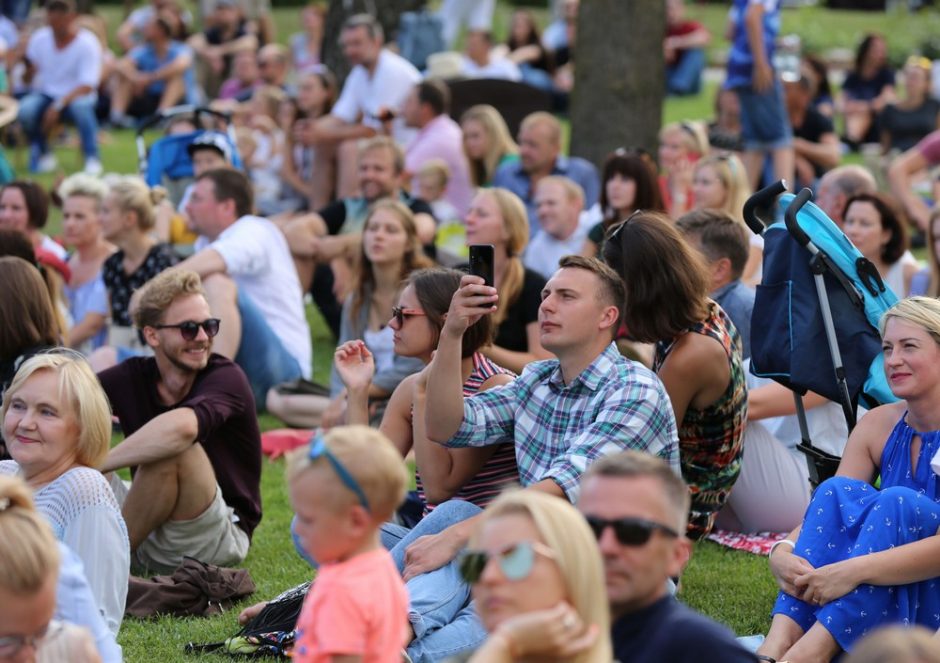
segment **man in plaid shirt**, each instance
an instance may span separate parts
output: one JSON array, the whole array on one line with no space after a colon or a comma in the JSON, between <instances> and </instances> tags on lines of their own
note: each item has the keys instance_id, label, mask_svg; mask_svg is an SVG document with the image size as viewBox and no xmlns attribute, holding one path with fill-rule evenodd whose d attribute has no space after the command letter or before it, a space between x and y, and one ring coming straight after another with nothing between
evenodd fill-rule
<instances>
[{"instance_id":1,"label":"man in plaid shirt","mask_svg":"<svg viewBox=\"0 0 940 663\"><path fill-rule=\"evenodd\" d=\"M567 256L543 290L539 316L540 343L558 358L530 364L514 382L463 399L461 387L461 338L469 325L496 309L497 291L475 276L465 276L451 304L434 359L427 370L426 423L428 437L452 447L481 446L514 442L521 483L527 489L540 490L574 502L578 501L580 477L595 460L630 448L659 456L678 473L678 435L672 407L664 388L653 372L621 356L613 340L620 323L624 289L620 277L598 259ZM414 660L432 660L443 651L478 646L486 636L468 601L455 600L454 560L473 531L476 519L464 503L453 507L461 515L446 522L449 502L437 507L409 536L413 541L404 554L404 573L412 603L410 618L417 637L408 651ZM448 614L441 608L443 596L454 609Z\"/></svg>"}]
</instances>

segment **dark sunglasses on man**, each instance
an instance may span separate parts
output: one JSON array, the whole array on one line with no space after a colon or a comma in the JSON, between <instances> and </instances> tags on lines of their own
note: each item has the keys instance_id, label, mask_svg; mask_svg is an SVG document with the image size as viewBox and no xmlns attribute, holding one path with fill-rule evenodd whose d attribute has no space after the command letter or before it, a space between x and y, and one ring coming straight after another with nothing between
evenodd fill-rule
<instances>
[{"instance_id":1,"label":"dark sunglasses on man","mask_svg":"<svg viewBox=\"0 0 940 663\"><path fill-rule=\"evenodd\" d=\"M654 532L659 531L664 535L675 539L680 535L672 528L653 521L637 518L605 519L589 515L585 517L588 524L598 540L602 537L604 532L608 527L612 528L619 543L626 546L641 546L646 544L651 538Z\"/></svg>"},{"instance_id":2,"label":"dark sunglasses on man","mask_svg":"<svg viewBox=\"0 0 940 663\"><path fill-rule=\"evenodd\" d=\"M158 329L179 329L181 335L184 340L191 341L197 338L200 327L205 331L207 337L212 338L218 334L221 321L217 318L210 318L200 322L190 320L175 324L161 324L153 326Z\"/></svg>"}]
</instances>

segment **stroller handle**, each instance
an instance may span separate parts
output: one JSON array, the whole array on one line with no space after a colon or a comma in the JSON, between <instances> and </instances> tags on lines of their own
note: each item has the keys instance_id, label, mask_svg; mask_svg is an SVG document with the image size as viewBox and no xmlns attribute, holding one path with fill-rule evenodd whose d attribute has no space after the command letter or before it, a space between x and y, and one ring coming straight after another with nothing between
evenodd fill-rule
<instances>
[{"instance_id":1,"label":"stroller handle","mask_svg":"<svg viewBox=\"0 0 940 663\"><path fill-rule=\"evenodd\" d=\"M810 188L803 188L795 197L788 206L785 212L784 217L785 223L789 233L801 246L805 247L810 243L810 239L800 226L797 220L797 215L801 208L814 197Z\"/></svg>"},{"instance_id":2,"label":"stroller handle","mask_svg":"<svg viewBox=\"0 0 940 663\"><path fill-rule=\"evenodd\" d=\"M137 128L137 136L140 137L150 128L164 120L178 115L191 113L195 115L196 120L198 123L198 117L203 114L211 115L227 122L231 121L231 113L220 111L205 106L185 105L178 105L158 112L144 120Z\"/></svg>"},{"instance_id":3,"label":"stroller handle","mask_svg":"<svg viewBox=\"0 0 940 663\"><path fill-rule=\"evenodd\" d=\"M757 235L762 234L768 224L763 217L772 217L772 207L778 195L787 191L786 183L783 179L778 181L756 192L748 198L743 207L743 217L748 227Z\"/></svg>"}]
</instances>

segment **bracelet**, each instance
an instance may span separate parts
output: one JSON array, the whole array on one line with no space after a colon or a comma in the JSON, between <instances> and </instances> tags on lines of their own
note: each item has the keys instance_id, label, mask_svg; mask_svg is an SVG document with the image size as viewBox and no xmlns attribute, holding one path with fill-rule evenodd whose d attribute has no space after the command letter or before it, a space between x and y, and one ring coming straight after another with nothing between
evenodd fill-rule
<instances>
[{"instance_id":1,"label":"bracelet","mask_svg":"<svg viewBox=\"0 0 940 663\"><path fill-rule=\"evenodd\" d=\"M772 557L775 549L782 544L789 544L791 547L791 549L795 549L795 542L791 540L787 539L783 539L773 543L768 554L768 558Z\"/></svg>"}]
</instances>

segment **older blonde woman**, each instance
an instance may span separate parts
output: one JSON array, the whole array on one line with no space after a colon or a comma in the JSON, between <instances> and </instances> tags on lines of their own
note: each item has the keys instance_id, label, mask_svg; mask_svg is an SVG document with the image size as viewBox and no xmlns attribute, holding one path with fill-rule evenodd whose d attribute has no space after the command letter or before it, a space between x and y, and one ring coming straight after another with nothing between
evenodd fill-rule
<instances>
[{"instance_id":1,"label":"older blonde woman","mask_svg":"<svg viewBox=\"0 0 940 663\"><path fill-rule=\"evenodd\" d=\"M35 492L37 507L50 523L56 537L76 552L82 562L97 605L112 633L118 633L124 612L130 561L130 550L126 526L109 484L96 468L104 461L110 445L111 421L108 402L94 373L80 356L70 351L53 351L32 357L22 365L5 393L1 410L3 437L13 461L0 461L0 475L20 475Z\"/></svg>"}]
</instances>

